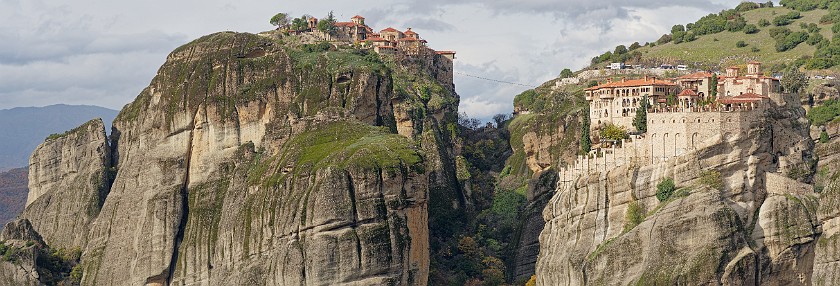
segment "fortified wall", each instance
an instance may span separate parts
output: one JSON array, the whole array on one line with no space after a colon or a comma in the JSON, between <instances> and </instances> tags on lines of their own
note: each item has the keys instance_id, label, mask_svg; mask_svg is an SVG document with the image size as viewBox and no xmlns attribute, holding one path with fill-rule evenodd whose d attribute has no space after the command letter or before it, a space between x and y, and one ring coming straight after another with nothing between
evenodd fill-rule
<instances>
[{"instance_id":1,"label":"fortified wall","mask_svg":"<svg viewBox=\"0 0 840 286\"><path fill-rule=\"evenodd\" d=\"M602 148L594 150L585 155L581 155L571 164L559 172L559 184L571 184L578 178L595 172L606 171L629 164L640 166L658 163L716 143L722 140L731 141L736 140L742 136L746 136L751 126L763 118L767 106L757 106L734 109L727 109L723 108L710 110L659 111L653 109L648 115L648 125L647 133L642 135L634 135L629 139L618 142L609 148Z\"/></svg>"}]
</instances>

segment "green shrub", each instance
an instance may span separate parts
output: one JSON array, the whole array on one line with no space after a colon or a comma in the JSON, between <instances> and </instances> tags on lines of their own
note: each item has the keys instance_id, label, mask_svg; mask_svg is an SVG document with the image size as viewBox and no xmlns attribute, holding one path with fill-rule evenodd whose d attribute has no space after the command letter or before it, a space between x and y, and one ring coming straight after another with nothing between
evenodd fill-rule
<instances>
[{"instance_id":1,"label":"green shrub","mask_svg":"<svg viewBox=\"0 0 840 286\"><path fill-rule=\"evenodd\" d=\"M659 201L663 202L669 198L670 198L674 191L675 191L676 187L672 178L665 178L656 186L657 188L656 196Z\"/></svg>"},{"instance_id":2,"label":"green shrub","mask_svg":"<svg viewBox=\"0 0 840 286\"><path fill-rule=\"evenodd\" d=\"M829 136L826 131L822 131L820 134L819 142L824 144L829 142L830 139Z\"/></svg>"},{"instance_id":3,"label":"green shrub","mask_svg":"<svg viewBox=\"0 0 840 286\"><path fill-rule=\"evenodd\" d=\"M739 41L736 43L736 47L740 48L745 47L748 45L743 41Z\"/></svg>"},{"instance_id":4,"label":"green shrub","mask_svg":"<svg viewBox=\"0 0 840 286\"><path fill-rule=\"evenodd\" d=\"M643 206L643 205L636 201L631 201L628 205L625 215L625 219L624 232L631 230L638 225L643 222L646 217L646 211Z\"/></svg>"},{"instance_id":5,"label":"green shrub","mask_svg":"<svg viewBox=\"0 0 840 286\"><path fill-rule=\"evenodd\" d=\"M749 34L754 34L759 32L760 30L756 27L758 26L751 24L749 24L743 27L743 29L744 33Z\"/></svg>"},{"instance_id":6,"label":"green shrub","mask_svg":"<svg viewBox=\"0 0 840 286\"><path fill-rule=\"evenodd\" d=\"M605 126L601 131L601 138L612 140L620 141L623 139L630 138L626 130L623 126L618 126L610 123Z\"/></svg>"},{"instance_id":7,"label":"green shrub","mask_svg":"<svg viewBox=\"0 0 840 286\"><path fill-rule=\"evenodd\" d=\"M783 52L794 48L803 42L807 41L808 37L808 33L801 31L791 33L781 40L777 39L776 48L777 52Z\"/></svg>"},{"instance_id":8,"label":"green shrub","mask_svg":"<svg viewBox=\"0 0 840 286\"><path fill-rule=\"evenodd\" d=\"M770 25L770 22L766 19L761 19L760 21L759 19L758 25L762 27L765 27Z\"/></svg>"},{"instance_id":9,"label":"green shrub","mask_svg":"<svg viewBox=\"0 0 840 286\"><path fill-rule=\"evenodd\" d=\"M822 126L829 122L833 120L840 115L840 101L834 100L828 100L821 105L813 108L807 115L812 124L816 126Z\"/></svg>"},{"instance_id":10,"label":"green shrub","mask_svg":"<svg viewBox=\"0 0 840 286\"><path fill-rule=\"evenodd\" d=\"M751 52L756 53L760 52L760 49L756 47L752 47L751 50Z\"/></svg>"}]
</instances>

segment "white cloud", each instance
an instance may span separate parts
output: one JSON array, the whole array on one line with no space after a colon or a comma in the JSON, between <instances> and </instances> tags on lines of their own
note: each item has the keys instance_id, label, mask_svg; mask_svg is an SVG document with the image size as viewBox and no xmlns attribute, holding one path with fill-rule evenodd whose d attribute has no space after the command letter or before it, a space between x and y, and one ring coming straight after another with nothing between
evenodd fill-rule
<instances>
[{"instance_id":1,"label":"white cloud","mask_svg":"<svg viewBox=\"0 0 840 286\"><path fill-rule=\"evenodd\" d=\"M339 19L347 19L356 14L364 15L375 29L412 27L428 40L432 48L457 51L456 72L537 86L554 77L564 68L580 69L594 56L621 44L654 41L674 24L692 21L703 15L736 5L741 0L612 0L606 1L542 0L505 1L499 0L427 0L296 1L280 3L268 0L251 1L247 4L223 0L145 1L128 1L83 0L73 1L21 0L0 0L0 18L4 19L4 25L0 25L0 108L60 103L75 104L94 104L118 109L133 99L152 78L170 50L192 39L214 32L228 30L255 32L270 29L268 19L276 12L288 12L293 15L310 14L320 18L333 10ZM495 114L512 111L512 98L527 87L501 84L458 75L455 79L456 89L461 96L461 109L471 116L486 119Z\"/></svg>"}]
</instances>

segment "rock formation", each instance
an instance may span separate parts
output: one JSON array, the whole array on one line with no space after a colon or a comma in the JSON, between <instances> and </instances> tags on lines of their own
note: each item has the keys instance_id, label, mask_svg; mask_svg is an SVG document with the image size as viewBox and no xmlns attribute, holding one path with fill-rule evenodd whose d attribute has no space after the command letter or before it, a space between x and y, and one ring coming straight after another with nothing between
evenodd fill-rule
<instances>
[{"instance_id":1,"label":"rock formation","mask_svg":"<svg viewBox=\"0 0 840 286\"><path fill-rule=\"evenodd\" d=\"M206 36L174 50L148 87L116 118L110 142L105 139L101 121L93 121L57 139L48 140L32 156L29 206L21 217L32 221L33 227L51 247L82 248L83 285L262 285L426 285L429 266L429 190L433 188L462 198L455 177L450 133L440 131L456 121L458 99L451 81L451 61L441 56L420 59L397 57L384 62L377 55L350 48L318 45L302 45L273 33L259 35L224 32ZM73 213L80 219L62 230L53 227ZM62 184L71 184L72 188L58 188Z\"/></svg>"},{"instance_id":2,"label":"rock formation","mask_svg":"<svg viewBox=\"0 0 840 286\"><path fill-rule=\"evenodd\" d=\"M581 177L571 188L560 188L544 210L546 226L540 236L540 254L536 272L538 285L666 284L781 285L810 282L816 240L821 232L816 216L818 200L810 185L788 178L796 177L803 181L810 180L813 144L808 134L807 123L803 117L803 110L798 102L769 109L745 134L719 139L684 156L653 164L633 164ZM673 178L679 188L671 198L661 202L656 198L656 185L666 177Z\"/></svg>"}]
</instances>

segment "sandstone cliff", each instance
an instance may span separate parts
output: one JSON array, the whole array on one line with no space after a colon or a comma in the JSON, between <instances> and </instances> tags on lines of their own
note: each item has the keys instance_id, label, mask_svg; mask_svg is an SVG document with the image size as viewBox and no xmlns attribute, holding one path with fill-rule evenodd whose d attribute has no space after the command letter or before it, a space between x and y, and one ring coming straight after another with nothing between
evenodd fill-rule
<instances>
[{"instance_id":1,"label":"sandstone cliff","mask_svg":"<svg viewBox=\"0 0 840 286\"><path fill-rule=\"evenodd\" d=\"M62 164L33 166L31 202L24 215L49 244L82 248L83 285L260 285L426 285L429 268L429 219L430 188L447 195L449 209L463 207L463 198L455 177L451 134L441 131L455 123L458 99L451 81L451 61L441 56L381 59L378 55L359 50L325 44L302 45L293 37L281 37L273 33L258 35L225 32L206 36L174 50L149 86L117 116L109 147L100 123L84 125L64 138L46 142L33 156L33 162L53 162L66 158L85 164L85 174ZM51 205L67 208L60 216L74 212L93 221L79 220L79 229L52 230ZM92 184L62 191L54 187L66 180L73 182L70 174L85 178ZM40 210L33 207L50 196L49 207ZM115 171L112 184L108 172Z\"/></svg>"},{"instance_id":2,"label":"sandstone cliff","mask_svg":"<svg viewBox=\"0 0 840 286\"><path fill-rule=\"evenodd\" d=\"M604 172L595 172L576 181L572 187L559 189L543 212L547 225L540 236L540 256L537 265L537 281L539 285L623 285L628 284L781 285L810 282L816 241L822 231L816 217L818 200L810 185L788 178L795 177L803 181L810 180L813 144L808 135L804 112L797 104L769 109L746 133L719 140L684 156L655 164L626 166ZM656 185L665 177L672 177L680 189L669 199L660 203L656 196Z\"/></svg>"}]
</instances>

